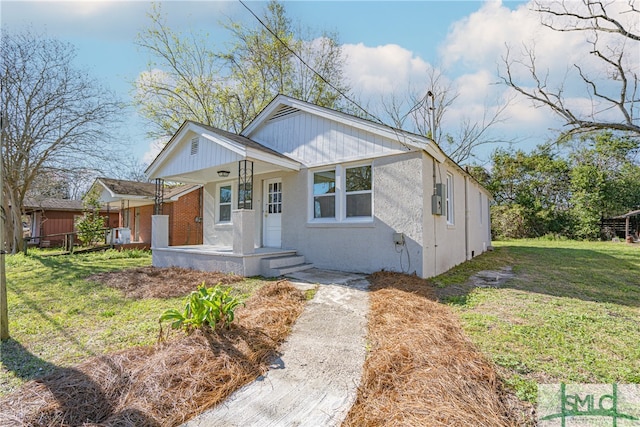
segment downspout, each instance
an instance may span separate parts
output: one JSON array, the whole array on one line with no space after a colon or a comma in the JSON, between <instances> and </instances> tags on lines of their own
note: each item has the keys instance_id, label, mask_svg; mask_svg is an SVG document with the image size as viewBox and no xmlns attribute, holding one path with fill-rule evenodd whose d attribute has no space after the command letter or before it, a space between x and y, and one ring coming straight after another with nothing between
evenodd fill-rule
<instances>
[{"instance_id":1,"label":"downspout","mask_svg":"<svg viewBox=\"0 0 640 427\"><path fill-rule=\"evenodd\" d=\"M433 274L434 278L437 274L437 232L437 216L432 213L433 222L434 250L433 261L434 267ZM436 161L435 157L431 157L432 161L432 169L433 177L432 175L433 183L433 189L432 194L435 194L436 188Z\"/></svg>"},{"instance_id":2,"label":"downspout","mask_svg":"<svg viewBox=\"0 0 640 427\"><path fill-rule=\"evenodd\" d=\"M470 260L469 252L470 245L469 238L470 240L469 225L470 220L469 215L469 179L468 175L465 175L465 252L466 260Z\"/></svg>"}]
</instances>

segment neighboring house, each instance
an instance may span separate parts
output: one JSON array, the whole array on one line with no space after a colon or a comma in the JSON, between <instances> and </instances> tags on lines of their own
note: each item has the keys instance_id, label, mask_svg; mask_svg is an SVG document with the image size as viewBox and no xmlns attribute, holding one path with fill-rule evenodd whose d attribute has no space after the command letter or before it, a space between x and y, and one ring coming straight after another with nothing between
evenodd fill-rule
<instances>
[{"instance_id":1,"label":"neighboring house","mask_svg":"<svg viewBox=\"0 0 640 427\"><path fill-rule=\"evenodd\" d=\"M601 219L601 234L607 238L618 237L624 239L631 237L632 241L636 241L640 235L640 210L634 210L625 214L606 219Z\"/></svg>"},{"instance_id":2,"label":"neighboring house","mask_svg":"<svg viewBox=\"0 0 640 427\"><path fill-rule=\"evenodd\" d=\"M190 121L184 123L147 169L150 178L203 185L203 245L198 247L172 247L167 237L168 220L162 216L154 216L153 264L157 266L181 266L207 270L231 271L243 275L277 275L312 265L320 268L367 273L384 270L409 272L425 278L437 275L485 251L490 245L489 193L463 169L446 156L431 139L294 99L279 94L240 135Z\"/></svg>"},{"instance_id":3,"label":"neighboring house","mask_svg":"<svg viewBox=\"0 0 640 427\"><path fill-rule=\"evenodd\" d=\"M202 244L202 192L201 185L184 185L156 187L155 183L141 182L103 178L97 178L89 191L98 191L100 201L108 206L118 208L120 215L117 227L130 230L130 242L150 246L151 242L151 219L158 203L162 214L168 215L170 220L169 241L171 245L195 245Z\"/></svg>"},{"instance_id":4,"label":"neighboring house","mask_svg":"<svg viewBox=\"0 0 640 427\"><path fill-rule=\"evenodd\" d=\"M83 216L83 204L81 200L56 199L49 198L43 199L25 198L23 205L23 214L28 218L26 222L29 230L25 232L25 237L30 237L29 243L38 245L42 247L63 245L65 241L65 234L76 232L75 223L77 219ZM99 211L105 218L109 218L107 227L113 227L118 225L118 212L104 208Z\"/></svg>"}]
</instances>

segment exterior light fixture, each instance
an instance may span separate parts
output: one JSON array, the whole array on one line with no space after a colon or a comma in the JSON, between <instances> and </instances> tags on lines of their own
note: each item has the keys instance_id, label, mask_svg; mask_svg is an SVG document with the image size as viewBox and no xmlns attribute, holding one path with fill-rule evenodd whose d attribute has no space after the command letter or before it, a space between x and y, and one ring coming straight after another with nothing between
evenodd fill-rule
<instances>
[{"instance_id":1,"label":"exterior light fixture","mask_svg":"<svg viewBox=\"0 0 640 427\"><path fill-rule=\"evenodd\" d=\"M228 177L230 175L230 171L224 170L218 170L217 173L219 177Z\"/></svg>"}]
</instances>

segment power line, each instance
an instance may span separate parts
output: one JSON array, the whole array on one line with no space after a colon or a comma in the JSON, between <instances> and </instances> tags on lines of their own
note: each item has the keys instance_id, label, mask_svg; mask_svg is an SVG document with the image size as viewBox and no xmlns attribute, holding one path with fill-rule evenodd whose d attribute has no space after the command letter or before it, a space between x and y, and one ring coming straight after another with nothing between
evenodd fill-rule
<instances>
[{"instance_id":1,"label":"power line","mask_svg":"<svg viewBox=\"0 0 640 427\"><path fill-rule=\"evenodd\" d=\"M299 54L289 47L287 43L284 41L272 30L242 1L244 0L238 0L257 20L264 28L290 52L306 67L325 83L337 92L348 101L350 102L380 124L387 126L384 122L361 106L347 95L341 90L335 86L308 64L304 60Z\"/></svg>"}]
</instances>

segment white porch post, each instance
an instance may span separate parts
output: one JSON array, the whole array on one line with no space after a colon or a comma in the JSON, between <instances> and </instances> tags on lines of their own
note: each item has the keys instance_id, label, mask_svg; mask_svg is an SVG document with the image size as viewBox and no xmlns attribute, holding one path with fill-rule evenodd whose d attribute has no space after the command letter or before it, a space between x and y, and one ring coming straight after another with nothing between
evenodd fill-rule
<instances>
[{"instance_id":1,"label":"white porch post","mask_svg":"<svg viewBox=\"0 0 640 427\"><path fill-rule=\"evenodd\" d=\"M169 215L152 215L152 226L151 247L152 249L157 248L165 248L169 246Z\"/></svg>"},{"instance_id":2,"label":"white porch post","mask_svg":"<svg viewBox=\"0 0 640 427\"><path fill-rule=\"evenodd\" d=\"M232 210L233 236L233 253L240 254L251 254L255 252L254 236L255 230L255 210L249 210L241 209L241 210Z\"/></svg>"}]
</instances>

